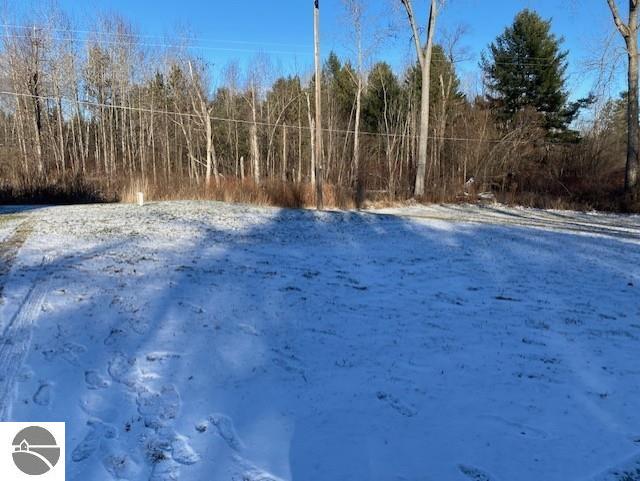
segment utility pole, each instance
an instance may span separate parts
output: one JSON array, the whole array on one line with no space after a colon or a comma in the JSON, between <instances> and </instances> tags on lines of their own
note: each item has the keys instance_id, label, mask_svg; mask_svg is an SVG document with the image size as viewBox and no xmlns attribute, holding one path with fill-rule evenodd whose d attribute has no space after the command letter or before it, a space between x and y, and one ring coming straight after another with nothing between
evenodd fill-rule
<instances>
[{"instance_id":1,"label":"utility pole","mask_svg":"<svg viewBox=\"0 0 640 481\"><path fill-rule=\"evenodd\" d=\"M316 192L316 204L318 210L323 210L323 189L322 154L322 123L321 100L321 75L320 52L319 13L320 15L319 0L314 0L314 46L315 68L315 98L316 118L315 125L315 148Z\"/></svg>"}]
</instances>

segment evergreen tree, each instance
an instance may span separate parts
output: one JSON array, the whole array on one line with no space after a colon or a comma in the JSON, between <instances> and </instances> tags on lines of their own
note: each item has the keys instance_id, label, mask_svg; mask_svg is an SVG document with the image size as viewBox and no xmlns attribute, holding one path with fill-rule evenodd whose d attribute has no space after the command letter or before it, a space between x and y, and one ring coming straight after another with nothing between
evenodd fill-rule
<instances>
[{"instance_id":1,"label":"evergreen tree","mask_svg":"<svg viewBox=\"0 0 640 481\"><path fill-rule=\"evenodd\" d=\"M484 54L481 63L484 72L490 105L498 110L506 121L512 120L517 113L530 108L542 116L542 126L549 136L568 138L577 134L569 130L569 125L576 116L579 110L588 100L569 103L565 83L568 52L560 49L563 39L554 35L551 31L551 21L542 19L536 12L526 9L516 15L514 22L489 47L489 52Z\"/></svg>"},{"instance_id":2,"label":"evergreen tree","mask_svg":"<svg viewBox=\"0 0 640 481\"><path fill-rule=\"evenodd\" d=\"M382 62L375 64L369 73L366 92L363 101L363 124L368 130L377 131L382 131L385 121L385 113L389 115L398 108L401 96L401 90L398 80L389 64Z\"/></svg>"},{"instance_id":3,"label":"evergreen tree","mask_svg":"<svg viewBox=\"0 0 640 481\"><path fill-rule=\"evenodd\" d=\"M446 100L464 99L464 95L460 92L460 81L458 77L453 63L441 45L435 44L433 47L431 73L430 102L432 109L442 101L442 94L441 81L447 87L451 81L450 97ZM411 98L419 99L421 95L422 72L419 64L416 64L408 69L405 76L405 85Z\"/></svg>"},{"instance_id":4,"label":"evergreen tree","mask_svg":"<svg viewBox=\"0 0 640 481\"><path fill-rule=\"evenodd\" d=\"M356 91L356 87L353 80L356 74L350 62L346 62L343 64L335 52L330 52L329 56L324 66L323 73L323 88L328 94L337 111L341 118L348 120L352 111L355 100Z\"/></svg>"}]
</instances>

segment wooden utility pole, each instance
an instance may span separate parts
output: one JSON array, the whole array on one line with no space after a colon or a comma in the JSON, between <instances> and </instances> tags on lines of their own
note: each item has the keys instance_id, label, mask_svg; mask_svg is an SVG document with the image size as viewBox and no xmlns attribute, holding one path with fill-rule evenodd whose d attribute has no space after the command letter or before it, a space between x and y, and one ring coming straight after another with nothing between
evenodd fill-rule
<instances>
[{"instance_id":1,"label":"wooden utility pole","mask_svg":"<svg viewBox=\"0 0 640 481\"><path fill-rule=\"evenodd\" d=\"M315 132L315 148L316 192L316 203L318 211L323 209L323 183L322 160L322 123L321 100L321 75L320 52L319 13L320 15L319 0L314 0L314 46L315 68L315 107L316 111Z\"/></svg>"},{"instance_id":2,"label":"wooden utility pole","mask_svg":"<svg viewBox=\"0 0 640 481\"><path fill-rule=\"evenodd\" d=\"M624 23L619 13L615 0L607 0L616 27L624 39L628 58L628 88L627 131L628 137L625 176L625 190L638 196L638 172L640 168L640 127L639 120L640 108L639 103L638 54L639 0L629 0L629 12L628 23Z\"/></svg>"}]
</instances>

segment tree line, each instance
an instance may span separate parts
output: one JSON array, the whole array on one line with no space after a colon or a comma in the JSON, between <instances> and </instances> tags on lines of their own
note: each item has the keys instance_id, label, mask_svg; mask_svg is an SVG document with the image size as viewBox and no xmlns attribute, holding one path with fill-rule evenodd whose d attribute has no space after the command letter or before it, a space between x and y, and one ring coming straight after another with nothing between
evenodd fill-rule
<instances>
[{"instance_id":1,"label":"tree line","mask_svg":"<svg viewBox=\"0 0 640 481\"><path fill-rule=\"evenodd\" d=\"M331 52L323 63L320 77L322 116L316 116L315 73L278 74L263 54L243 70L237 62L215 69L185 45L149 48L126 20L116 17L101 19L87 36L80 39L63 12L55 11L44 20L5 25L0 52L0 171L2 188L36 188L43 185L63 185L73 178L113 192L140 186L159 192L218 192L233 184L238 190L277 184L315 188L319 180L357 201L362 198L448 200L471 198L480 192L537 203L556 198L603 207L620 188L625 171L624 151L635 148L624 136L630 95L608 101L587 128L574 128L576 115L595 100L591 98L570 101L566 86L567 52L562 49L562 39L553 34L551 22L525 9L486 50L480 65L486 83L482 95L466 96L455 68L458 61L456 43L436 42L437 3L433 0L423 45L410 0L399 0L406 10L417 51L416 63L398 73L385 61L367 61L363 33L363 2L346 0L344 14L351 20L356 58L342 58Z\"/></svg>"}]
</instances>

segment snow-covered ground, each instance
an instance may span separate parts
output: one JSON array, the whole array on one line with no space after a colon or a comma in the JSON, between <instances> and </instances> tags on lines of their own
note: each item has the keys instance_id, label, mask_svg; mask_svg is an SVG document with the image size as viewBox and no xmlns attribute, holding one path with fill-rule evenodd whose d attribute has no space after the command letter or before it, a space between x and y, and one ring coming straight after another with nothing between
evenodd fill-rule
<instances>
[{"instance_id":1,"label":"snow-covered ground","mask_svg":"<svg viewBox=\"0 0 640 481\"><path fill-rule=\"evenodd\" d=\"M472 206L411 207L376 213L318 213L207 203L175 202L144 206L116 205L57 207L27 210L0 225L0 262L12 264L0 277L0 418L19 421L65 421L67 425L67 479L81 481L127 480L348 481L378 480L571 481L638 480L640 467L640 218Z\"/></svg>"}]
</instances>

